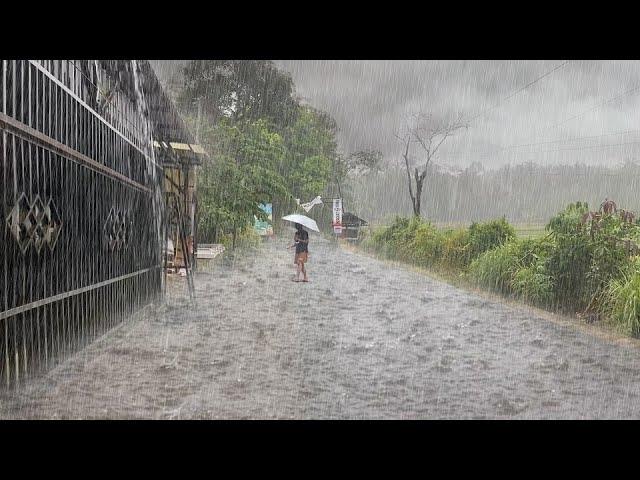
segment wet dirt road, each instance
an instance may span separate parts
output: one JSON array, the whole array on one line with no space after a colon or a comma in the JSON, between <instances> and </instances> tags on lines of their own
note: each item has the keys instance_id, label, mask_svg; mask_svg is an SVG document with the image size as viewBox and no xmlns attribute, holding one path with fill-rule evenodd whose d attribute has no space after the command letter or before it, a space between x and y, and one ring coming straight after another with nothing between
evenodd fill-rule
<instances>
[{"instance_id":1,"label":"wet dirt road","mask_svg":"<svg viewBox=\"0 0 640 480\"><path fill-rule=\"evenodd\" d=\"M292 253L286 250L284 241L266 244L260 253L196 275L197 308L189 308L183 280L173 279L167 304L151 306L40 378L35 378L15 392L0 394L0 418L300 419L422 419L447 418L526 419L587 418L640 418L640 349L638 342L601 334L544 313L470 293L420 274L343 249L312 235L309 270L312 283L292 283Z\"/></svg>"}]
</instances>

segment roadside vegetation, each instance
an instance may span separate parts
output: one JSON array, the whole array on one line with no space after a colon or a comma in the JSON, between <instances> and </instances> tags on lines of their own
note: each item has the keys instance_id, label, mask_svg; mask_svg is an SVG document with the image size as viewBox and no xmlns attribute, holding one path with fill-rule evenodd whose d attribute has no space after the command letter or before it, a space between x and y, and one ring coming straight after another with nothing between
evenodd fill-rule
<instances>
[{"instance_id":1,"label":"roadside vegetation","mask_svg":"<svg viewBox=\"0 0 640 480\"><path fill-rule=\"evenodd\" d=\"M182 81L176 95L178 105L188 125L197 133L198 141L209 155L198 170L197 179L198 211L198 234L200 242L221 243L233 250L254 236L249 232L255 219L268 220L260 205L269 203L273 204L273 219L296 210L296 198L307 201L331 188L344 173L343 159L338 155L335 138L337 128L334 120L327 114L302 103L295 96L295 87L290 76L277 68L272 61L208 60L192 60L182 71Z\"/></svg>"},{"instance_id":2,"label":"roadside vegetation","mask_svg":"<svg viewBox=\"0 0 640 480\"><path fill-rule=\"evenodd\" d=\"M577 202L571 204L551 218L544 231L533 235L519 235L514 227L503 218L482 223L474 223L466 228L439 228L418 217L409 218L397 217L391 225L375 229L362 241L361 248L386 258L426 268L475 286L546 309L567 314L574 314L589 321L600 320L611 324L627 335L640 336L640 258L637 246L640 242L640 224L631 213L623 210L603 213L590 211L586 203Z\"/></svg>"},{"instance_id":3,"label":"roadside vegetation","mask_svg":"<svg viewBox=\"0 0 640 480\"><path fill-rule=\"evenodd\" d=\"M360 175L378 171L381 160L380 152L364 150L345 156L338 151L336 137L338 130L335 120L326 113L302 102L295 94L295 86L290 75L276 67L273 62L264 60L192 60L181 72L182 81L175 94L178 106L187 123L197 135L198 141L208 154L197 172L198 218L198 236L201 243L228 243L233 250L247 234L255 219L268 220L260 204L272 204L272 219L294 212L305 213L297 204L310 201L317 196L327 198L348 196L344 183L348 172ZM332 216L331 204L314 208L309 214L322 227L330 224ZM274 221L274 231L278 233L280 223Z\"/></svg>"}]
</instances>

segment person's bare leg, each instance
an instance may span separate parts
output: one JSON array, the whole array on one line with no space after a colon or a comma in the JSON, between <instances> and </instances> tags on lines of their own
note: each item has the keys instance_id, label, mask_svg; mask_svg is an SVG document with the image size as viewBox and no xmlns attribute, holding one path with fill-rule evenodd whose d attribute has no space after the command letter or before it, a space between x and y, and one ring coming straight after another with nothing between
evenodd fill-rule
<instances>
[{"instance_id":1,"label":"person's bare leg","mask_svg":"<svg viewBox=\"0 0 640 480\"><path fill-rule=\"evenodd\" d=\"M304 276L303 277L303 281L307 282L308 281L307 274L304 262L300 262L301 268L301 270Z\"/></svg>"},{"instance_id":2,"label":"person's bare leg","mask_svg":"<svg viewBox=\"0 0 640 480\"><path fill-rule=\"evenodd\" d=\"M302 262L298 260L296 268L296 276L295 280L298 281L300 281L300 277L301 269Z\"/></svg>"}]
</instances>

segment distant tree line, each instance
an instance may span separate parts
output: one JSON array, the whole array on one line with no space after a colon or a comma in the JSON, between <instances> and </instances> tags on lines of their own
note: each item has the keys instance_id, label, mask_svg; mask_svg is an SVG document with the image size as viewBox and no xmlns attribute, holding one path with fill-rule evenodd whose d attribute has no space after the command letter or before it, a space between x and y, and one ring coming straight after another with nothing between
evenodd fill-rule
<instances>
[{"instance_id":1,"label":"distant tree line","mask_svg":"<svg viewBox=\"0 0 640 480\"><path fill-rule=\"evenodd\" d=\"M636 212L640 211L640 164L628 161L616 167L594 166L581 164L569 165L545 166L530 162L516 165L509 165L493 170L486 170L478 163L473 164L457 175L441 170L434 170L425 180L422 193L422 217L433 221L447 223L467 223L505 216L510 222L517 223L545 224L549 218L569 203L577 201L586 201L596 211L604 199L608 197ZM414 213L412 202L407 194L406 173L403 167L399 166L379 173L349 177L349 188L353 196L354 206L360 216L375 223L388 223L395 215L408 216Z\"/></svg>"}]
</instances>

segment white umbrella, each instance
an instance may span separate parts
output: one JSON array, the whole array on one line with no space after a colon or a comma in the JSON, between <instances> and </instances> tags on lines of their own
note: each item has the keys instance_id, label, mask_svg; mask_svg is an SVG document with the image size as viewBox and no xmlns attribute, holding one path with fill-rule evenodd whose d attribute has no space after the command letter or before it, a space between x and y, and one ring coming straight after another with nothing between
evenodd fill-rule
<instances>
[{"instance_id":1,"label":"white umbrella","mask_svg":"<svg viewBox=\"0 0 640 480\"><path fill-rule=\"evenodd\" d=\"M286 220L294 223L298 223L316 232L320 232L319 228L314 220L306 216L298 214L293 214L282 217L283 220Z\"/></svg>"}]
</instances>

